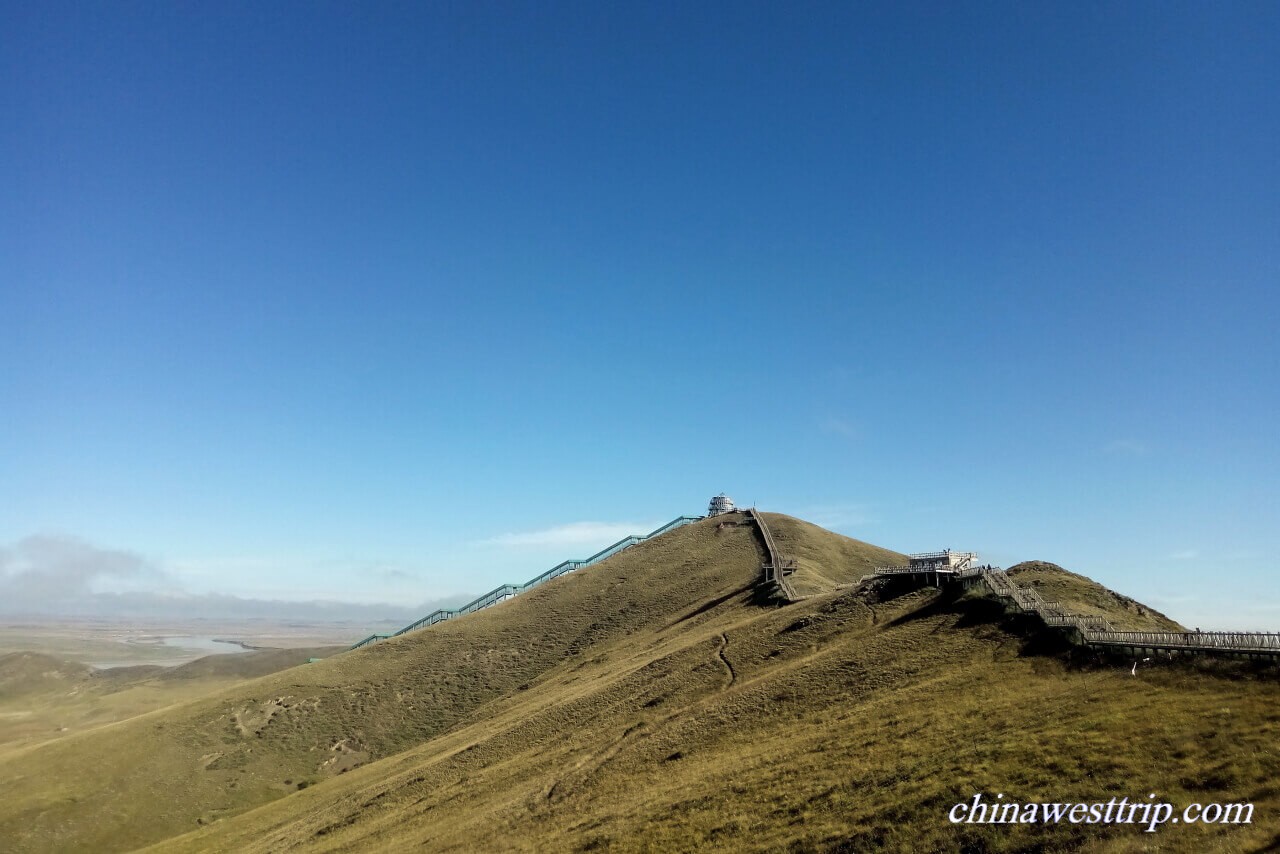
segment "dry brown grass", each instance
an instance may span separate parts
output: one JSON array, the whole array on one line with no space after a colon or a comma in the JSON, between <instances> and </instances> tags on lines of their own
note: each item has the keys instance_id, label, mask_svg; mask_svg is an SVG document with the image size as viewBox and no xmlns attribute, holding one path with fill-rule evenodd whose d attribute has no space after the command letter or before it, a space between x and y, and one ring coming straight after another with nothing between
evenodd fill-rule
<instances>
[{"instance_id":1,"label":"dry brown grass","mask_svg":"<svg viewBox=\"0 0 1280 854\"><path fill-rule=\"evenodd\" d=\"M18 652L0 655L0 752L29 746L109 724L208 695L254 677L269 674L305 663L310 657L325 657L346 649L338 646L300 649L262 650L248 653L210 656L175 666L143 665L100 670L44 653Z\"/></svg>"},{"instance_id":2,"label":"dry brown grass","mask_svg":"<svg viewBox=\"0 0 1280 854\"><path fill-rule=\"evenodd\" d=\"M1108 589L1086 577L1068 571L1054 564L1041 561L1030 561L1013 566L1007 572L1018 584L1035 587L1046 601L1058 601L1074 613L1106 616L1119 628L1128 630L1167 631L1185 631L1184 627L1152 608Z\"/></svg>"},{"instance_id":3,"label":"dry brown grass","mask_svg":"<svg viewBox=\"0 0 1280 854\"><path fill-rule=\"evenodd\" d=\"M813 597L783 608L762 605L752 592L760 557L750 529L695 524L488 611L326 662L273 675L213 697L0 760L0 835L20 850L123 850L153 840L165 851L398 850L420 847L443 850L1065 850L1087 847L1128 850L1154 840L1129 827L955 828L945 820L949 806L979 791L1029 799L1091 799L1158 792L1169 801L1253 800L1259 820L1250 828L1167 828L1157 835L1163 850L1251 850L1276 841L1280 786L1280 694L1273 676L1168 665L1129 676L1127 663L1078 667L1033 651L1047 646L984 598L917 591L894 597L820 588L860 578L865 565L895 556L770 513L781 547L799 558ZM1096 594L1082 580L1076 594Z\"/></svg>"}]
</instances>

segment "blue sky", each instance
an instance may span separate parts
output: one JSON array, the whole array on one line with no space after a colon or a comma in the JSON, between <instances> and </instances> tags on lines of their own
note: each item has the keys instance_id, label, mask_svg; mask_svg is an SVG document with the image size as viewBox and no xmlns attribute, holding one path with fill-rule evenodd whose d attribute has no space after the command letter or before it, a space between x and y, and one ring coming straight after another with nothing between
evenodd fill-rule
<instances>
[{"instance_id":1,"label":"blue sky","mask_svg":"<svg viewBox=\"0 0 1280 854\"><path fill-rule=\"evenodd\" d=\"M146 572L103 571L76 577L97 591L139 585L188 593L400 603L489 589L683 514L701 512L716 491L902 551L970 547L999 562L1051 559L1193 624L1280 629L1280 456L1277 452L1280 295L1280 12L1274 4L485 4L37 4L0 2L0 413L0 539L11 575L33 535L136 556Z\"/></svg>"}]
</instances>

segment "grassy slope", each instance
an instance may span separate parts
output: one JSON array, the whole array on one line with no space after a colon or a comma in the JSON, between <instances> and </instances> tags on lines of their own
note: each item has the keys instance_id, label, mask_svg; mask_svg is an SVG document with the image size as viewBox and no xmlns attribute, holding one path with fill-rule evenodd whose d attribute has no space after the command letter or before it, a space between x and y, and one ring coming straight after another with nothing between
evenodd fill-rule
<instances>
[{"instance_id":1,"label":"grassy slope","mask_svg":"<svg viewBox=\"0 0 1280 854\"><path fill-rule=\"evenodd\" d=\"M16 652L0 655L0 698L11 698L35 693L58 692L87 681L92 673L92 668L77 662L69 661L47 654L27 652Z\"/></svg>"},{"instance_id":2,"label":"grassy slope","mask_svg":"<svg viewBox=\"0 0 1280 854\"><path fill-rule=\"evenodd\" d=\"M263 649L256 652L205 657L173 667L146 665L100 670L44 653L7 653L0 657L0 754L120 721L210 694L242 681L306 663L307 658L331 656L343 647L318 647L307 649Z\"/></svg>"},{"instance_id":3,"label":"grassy slope","mask_svg":"<svg viewBox=\"0 0 1280 854\"><path fill-rule=\"evenodd\" d=\"M1153 668L1131 678L1126 667L1068 671L1057 659L1027 655L989 601L916 592L882 603L875 595L814 589L860 577L864 563L897 557L770 513L783 548L798 556L813 598L778 610L753 604L758 555L750 530L701 522L489 611L366 650L270 677L197 703L52 745L0 764L0 834L21 850L81 848L116 850L192 828L197 819L229 818L160 846L164 850L396 849L423 844L445 849L825 848L836 845L1015 850L1082 843L1096 827L955 829L944 821L949 805L981 791L1028 798L1138 796L1154 791L1171 800L1249 799L1257 803L1259 824L1208 835L1187 827L1163 831L1159 840L1174 850L1234 849L1278 839L1280 691L1270 682ZM1122 827L1103 842L1122 849L1152 838ZM362 756L387 758L334 777L334 770ZM281 799L299 780L320 782ZM1096 593L1082 578L1075 594Z\"/></svg>"},{"instance_id":4,"label":"grassy slope","mask_svg":"<svg viewBox=\"0 0 1280 854\"><path fill-rule=\"evenodd\" d=\"M1108 616L1118 629L1158 631L1185 631L1184 627L1154 609L1099 585L1086 577L1068 571L1054 564L1041 561L1030 561L1015 565L1008 570L1010 577L1019 584L1036 587L1046 601L1059 601L1074 613Z\"/></svg>"},{"instance_id":5,"label":"grassy slope","mask_svg":"<svg viewBox=\"0 0 1280 854\"><path fill-rule=\"evenodd\" d=\"M310 658L325 658L345 651L346 646L324 646L307 648L265 649L244 653L222 654L207 656L173 667L167 667L155 674L157 680L168 681L228 677L236 679L250 679L278 672L285 669L307 663Z\"/></svg>"},{"instance_id":6,"label":"grassy slope","mask_svg":"<svg viewBox=\"0 0 1280 854\"><path fill-rule=\"evenodd\" d=\"M1123 666L1071 671L1054 658L1027 655L987 600L942 601L935 592L916 592L886 603L863 595L826 594L777 611L752 609L734 598L700 613L696 622L639 634L631 642L567 662L530 690L488 706L478 720L406 752L240 817L160 846L160 850L394 850L422 845L448 850L819 849L835 846L1012 851L1097 844L1122 850L1149 844L1151 838L1124 827L1094 835L1096 827L955 829L944 818L947 808L979 791L1029 798L1144 797L1150 789L1177 803L1223 798L1254 800L1261 818L1280 807L1277 690L1273 683L1176 670L1147 670L1135 680ZM801 557L801 572L819 569L832 584L861 576L861 561L884 559L801 522L770 516L784 549ZM1169 830L1159 840L1173 850L1243 850L1276 839L1275 820L1250 828ZM1129 604L1084 578L1041 567L1036 579L1069 603L1091 603L1117 622L1132 624Z\"/></svg>"},{"instance_id":7,"label":"grassy slope","mask_svg":"<svg viewBox=\"0 0 1280 854\"><path fill-rule=\"evenodd\" d=\"M262 650L248 653L210 656L173 667L146 665L100 670L43 653L19 652L0 655L0 752L18 749L126 719L209 694L254 677L276 672L307 662L309 657L324 657L340 651L342 647L319 647L308 649Z\"/></svg>"},{"instance_id":8,"label":"grassy slope","mask_svg":"<svg viewBox=\"0 0 1280 854\"><path fill-rule=\"evenodd\" d=\"M222 817L279 797L368 760L398 753L459 725L484 705L519 693L568 659L594 655L644 629L666 623L701 603L723 595L745 597L759 571L756 541L747 527L721 531L706 523L690 526L634 548L590 570L564 577L504 604L460 620L311 665L262 678L201 701L62 740L0 760L0 835L22 848L92 847L96 850L119 850L191 829L199 821Z\"/></svg>"},{"instance_id":9,"label":"grassy slope","mask_svg":"<svg viewBox=\"0 0 1280 854\"><path fill-rule=\"evenodd\" d=\"M1143 798L1152 791L1176 803L1247 799L1256 803L1258 823L1251 827L1169 827L1158 836L1164 851L1251 850L1278 841L1280 692L1274 683L1177 669L1147 669L1135 679L1124 665L1068 671L1058 659L1027 655L989 600L943 600L936 591L921 591L885 603L849 593L817 596L784 609L750 611L732 600L700 614L696 623L646 633L566 663L527 691L489 705L476 720L406 752L249 813L159 846L159 851L402 850L420 846L441 850L821 850L846 844L855 850L1067 850L1089 845L1135 851L1154 840L1131 827L952 827L944 818L949 807L979 791L1027 799Z\"/></svg>"},{"instance_id":10,"label":"grassy slope","mask_svg":"<svg viewBox=\"0 0 1280 854\"><path fill-rule=\"evenodd\" d=\"M805 521L779 514L765 514L778 547L783 553L797 560L797 571L790 579L797 593L802 596L831 591L839 586L855 583L879 565L892 565L906 563L904 555L860 541L836 535Z\"/></svg>"}]
</instances>

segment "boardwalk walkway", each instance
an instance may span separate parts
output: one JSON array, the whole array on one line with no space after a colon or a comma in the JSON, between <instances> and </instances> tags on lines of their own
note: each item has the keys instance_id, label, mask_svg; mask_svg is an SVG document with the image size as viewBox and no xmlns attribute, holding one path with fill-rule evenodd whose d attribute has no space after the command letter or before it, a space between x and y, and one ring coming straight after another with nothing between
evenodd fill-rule
<instances>
[{"instance_id":1,"label":"boardwalk walkway","mask_svg":"<svg viewBox=\"0 0 1280 854\"><path fill-rule=\"evenodd\" d=\"M752 507L743 512L755 525L765 546L767 557L762 566L762 574L764 583L773 583L778 592L789 602L797 601L801 598L797 593L787 577L795 572L796 564L795 559L784 557L778 549L772 534L764 518Z\"/></svg>"},{"instance_id":2,"label":"boardwalk walkway","mask_svg":"<svg viewBox=\"0 0 1280 854\"><path fill-rule=\"evenodd\" d=\"M873 574L863 577L862 582L884 577L917 576L921 582L938 585L982 582L989 591L1021 613L1034 614L1047 626L1064 630L1075 643L1095 648L1134 652L1159 650L1192 653L1227 653L1253 657L1280 657L1280 633L1123 631L1115 629L1104 617L1070 613L1061 603L1045 601L1036 589L1018 584L999 568L986 566L973 566L953 571L935 568L919 570L908 567L879 567Z\"/></svg>"}]
</instances>

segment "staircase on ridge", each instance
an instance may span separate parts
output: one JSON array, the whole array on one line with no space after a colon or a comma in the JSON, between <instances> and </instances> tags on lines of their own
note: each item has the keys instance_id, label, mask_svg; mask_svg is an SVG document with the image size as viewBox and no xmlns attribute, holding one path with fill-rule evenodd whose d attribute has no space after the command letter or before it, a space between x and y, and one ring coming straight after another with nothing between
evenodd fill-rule
<instances>
[{"instance_id":1,"label":"staircase on ridge","mask_svg":"<svg viewBox=\"0 0 1280 854\"><path fill-rule=\"evenodd\" d=\"M637 544L704 518L700 516L681 516L644 535L632 535L624 538L587 558L566 560L522 584L505 584L456 609L439 609L413 622L392 634L372 634L352 645L349 649L355 649L465 615L495 605L560 576L599 562Z\"/></svg>"}]
</instances>

